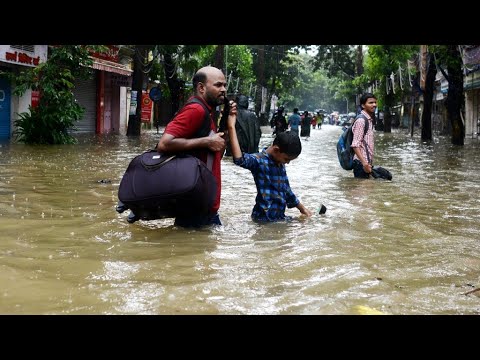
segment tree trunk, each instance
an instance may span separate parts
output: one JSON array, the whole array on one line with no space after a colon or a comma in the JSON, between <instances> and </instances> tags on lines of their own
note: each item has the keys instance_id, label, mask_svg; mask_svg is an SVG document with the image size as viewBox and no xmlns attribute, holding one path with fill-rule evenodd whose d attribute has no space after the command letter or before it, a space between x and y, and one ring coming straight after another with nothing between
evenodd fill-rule
<instances>
[{"instance_id":1,"label":"tree trunk","mask_svg":"<svg viewBox=\"0 0 480 360\"><path fill-rule=\"evenodd\" d=\"M384 123L384 132L387 133L391 133L391 128L393 114L392 116L392 110L394 103L394 94L390 91L385 97L385 102Z\"/></svg>"},{"instance_id":2,"label":"tree trunk","mask_svg":"<svg viewBox=\"0 0 480 360\"><path fill-rule=\"evenodd\" d=\"M451 142L455 145L464 145L465 129L460 113L463 102L463 82L462 61L461 56L456 45L448 45L449 60L447 67L449 88L448 89L448 95L446 101L447 116L452 126L452 137Z\"/></svg>"},{"instance_id":3,"label":"tree trunk","mask_svg":"<svg viewBox=\"0 0 480 360\"><path fill-rule=\"evenodd\" d=\"M359 76L363 74L364 73L363 60L364 59L363 52L363 47L362 45L358 45L357 47L356 58L356 76Z\"/></svg>"},{"instance_id":4,"label":"tree trunk","mask_svg":"<svg viewBox=\"0 0 480 360\"><path fill-rule=\"evenodd\" d=\"M175 62L170 52L166 51L163 55L164 61L164 65L166 80L170 91L171 103L171 108L172 114L176 114L180 106L180 98L182 97L181 90L181 86L176 69Z\"/></svg>"},{"instance_id":5,"label":"tree trunk","mask_svg":"<svg viewBox=\"0 0 480 360\"><path fill-rule=\"evenodd\" d=\"M257 72L256 76L257 78L256 88L255 103L255 112L260 120L261 114L262 90L262 86L264 86L265 78L265 73L264 69L265 65L264 49L264 45L260 45L258 49L258 53L257 64L256 68Z\"/></svg>"},{"instance_id":6,"label":"tree trunk","mask_svg":"<svg viewBox=\"0 0 480 360\"><path fill-rule=\"evenodd\" d=\"M392 110L394 103L394 98L393 89L389 89L388 79L386 82L386 95L384 99L385 101L384 125L384 133L391 133L392 116ZM391 52L390 45L385 45L383 46L387 59L391 60ZM387 71L387 74L390 74L391 71Z\"/></svg>"},{"instance_id":7,"label":"tree trunk","mask_svg":"<svg viewBox=\"0 0 480 360\"><path fill-rule=\"evenodd\" d=\"M410 110L410 135L412 138L414 133L415 115L415 103L416 97L414 92L412 92Z\"/></svg>"},{"instance_id":8,"label":"tree trunk","mask_svg":"<svg viewBox=\"0 0 480 360\"><path fill-rule=\"evenodd\" d=\"M132 91L136 91L136 102L137 106L135 115L129 115L128 125L127 130L127 136L139 136L141 127L141 104L142 94L144 79L145 75L143 71L145 65L143 60L147 58L147 46L141 46L139 45L135 47L134 62L134 67L132 83ZM134 97L130 100L135 101Z\"/></svg>"},{"instance_id":9,"label":"tree trunk","mask_svg":"<svg viewBox=\"0 0 480 360\"><path fill-rule=\"evenodd\" d=\"M428 55L428 61L426 78L425 83L425 88L423 93L424 107L422 114L422 126L421 137L422 141L432 141L432 109L433 99L434 85L436 74L436 69L435 62L433 54L429 53Z\"/></svg>"},{"instance_id":10,"label":"tree trunk","mask_svg":"<svg viewBox=\"0 0 480 360\"><path fill-rule=\"evenodd\" d=\"M271 86L267 95L267 101L265 109L265 117L267 121L267 123L261 123L262 126L266 126L269 125L269 120L270 116L271 108L272 97L276 90L276 85L277 79L276 75L273 75L272 80L272 86Z\"/></svg>"},{"instance_id":11,"label":"tree trunk","mask_svg":"<svg viewBox=\"0 0 480 360\"><path fill-rule=\"evenodd\" d=\"M225 76L229 75L225 73L224 64L225 66L225 55L224 57L225 51L225 45L217 45L215 52L215 55L214 66L220 69L224 72Z\"/></svg>"}]
</instances>

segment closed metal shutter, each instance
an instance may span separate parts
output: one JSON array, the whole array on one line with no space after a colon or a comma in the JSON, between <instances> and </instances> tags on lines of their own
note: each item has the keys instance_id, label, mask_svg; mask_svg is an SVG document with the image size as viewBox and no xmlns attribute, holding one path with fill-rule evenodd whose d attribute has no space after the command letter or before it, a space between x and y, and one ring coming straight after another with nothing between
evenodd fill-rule
<instances>
[{"instance_id":1,"label":"closed metal shutter","mask_svg":"<svg viewBox=\"0 0 480 360\"><path fill-rule=\"evenodd\" d=\"M11 124L10 108L11 98L11 91L9 82L5 79L0 78L0 139L4 140L10 138Z\"/></svg>"},{"instance_id":2,"label":"closed metal shutter","mask_svg":"<svg viewBox=\"0 0 480 360\"><path fill-rule=\"evenodd\" d=\"M79 121L74 124L77 129L76 133L95 133L96 129L96 83L95 78L93 79L84 80L78 79L75 82L75 87L73 91L75 97L80 105L85 108L83 116Z\"/></svg>"}]
</instances>

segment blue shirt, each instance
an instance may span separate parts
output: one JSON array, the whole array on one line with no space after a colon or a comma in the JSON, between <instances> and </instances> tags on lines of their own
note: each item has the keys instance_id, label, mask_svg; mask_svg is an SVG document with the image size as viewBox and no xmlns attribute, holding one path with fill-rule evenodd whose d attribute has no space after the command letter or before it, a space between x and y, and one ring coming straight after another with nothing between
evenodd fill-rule
<instances>
[{"instance_id":1,"label":"blue shirt","mask_svg":"<svg viewBox=\"0 0 480 360\"><path fill-rule=\"evenodd\" d=\"M299 125L301 122L301 118L298 114L294 113L289 117L288 122L292 130L297 130L298 132Z\"/></svg>"},{"instance_id":2,"label":"blue shirt","mask_svg":"<svg viewBox=\"0 0 480 360\"><path fill-rule=\"evenodd\" d=\"M285 207L292 208L298 205L299 201L292 191L290 187L284 164L277 164L269 157L265 147L261 153L252 154L244 153L242 157L234 160L234 163L252 172L257 189L256 203L252 211L251 215L254 220L261 221L276 221L285 219Z\"/></svg>"}]
</instances>

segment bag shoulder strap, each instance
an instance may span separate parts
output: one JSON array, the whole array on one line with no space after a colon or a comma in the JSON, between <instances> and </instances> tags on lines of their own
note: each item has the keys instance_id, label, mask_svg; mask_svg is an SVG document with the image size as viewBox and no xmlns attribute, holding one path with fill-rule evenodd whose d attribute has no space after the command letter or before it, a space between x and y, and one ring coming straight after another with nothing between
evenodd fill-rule
<instances>
[{"instance_id":1,"label":"bag shoulder strap","mask_svg":"<svg viewBox=\"0 0 480 360\"><path fill-rule=\"evenodd\" d=\"M200 104L203 108L205 113L204 117L204 121L202 125L198 131L196 132L194 137L197 138L204 137L209 135L211 129L210 124L211 123L210 112L204 103L200 100L194 97L192 100L188 101L185 105L189 104L194 103Z\"/></svg>"},{"instance_id":2,"label":"bag shoulder strap","mask_svg":"<svg viewBox=\"0 0 480 360\"><path fill-rule=\"evenodd\" d=\"M212 135L211 128L210 124L211 124L210 112L204 103L200 100L194 97L192 100L188 101L185 105L192 103L196 103L201 105L205 112L204 121L202 125L199 130L195 134L195 138L205 137L211 135ZM212 151L208 151L207 158L207 167L211 172L213 167L214 154Z\"/></svg>"},{"instance_id":3,"label":"bag shoulder strap","mask_svg":"<svg viewBox=\"0 0 480 360\"><path fill-rule=\"evenodd\" d=\"M363 118L365 121L365 125L363 137L362 141L364 142L366 152L367 156L367 160L370 165L371 161L371 160L367 144L366 143L364 138L368 130L369 126L369 121L362 113L358 114L355 120L356 120L359 118Z\"/></svg>"}]
</instances>

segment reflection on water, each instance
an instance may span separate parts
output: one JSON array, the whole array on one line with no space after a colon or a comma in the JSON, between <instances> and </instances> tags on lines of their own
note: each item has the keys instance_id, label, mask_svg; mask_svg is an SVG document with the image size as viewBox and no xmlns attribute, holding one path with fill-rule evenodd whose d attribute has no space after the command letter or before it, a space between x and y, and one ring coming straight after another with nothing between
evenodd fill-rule
<instances>
[{"instance_id":1,"label":"reflection on water","mask_svg":"<svg viewBox=\"0 0 480 360\"><path fill-rule=\"evenodd\" d=\"M258 225L250 219L256 192L251 174L225 158L222 165L223 189L220 213L223 227L189 230L173 227L173 219L127 224L126 215L115 212L119 182L130 159L155 145L158 134L150 133L134 139L121 136L81 138L77 146L29 146L21 144L2 144L0 148L0 286L2 290L1 313L28 314L355 314L380 312L390 314L476 314L480 312L480 298L463 294L479 286L480 249L479 238L480 143L468 138L463 148L451 146L448 139L439 139L430 145L401 132L390 134L376 133L376 164L388 168L393 174L393 182L354 179L353 174L340 168L336 155L335 144L341 130L333 125L311 131L311 139L302 142L302 154L287 166L291 188L308 208L315 211L324 203L328 212L305 220L296 209L286 210L293 218L292 222ZM270 134L264 134L260 143L266 146L272 141Z\"/></svg>"}]
</instances>

